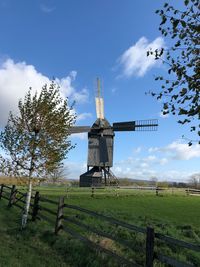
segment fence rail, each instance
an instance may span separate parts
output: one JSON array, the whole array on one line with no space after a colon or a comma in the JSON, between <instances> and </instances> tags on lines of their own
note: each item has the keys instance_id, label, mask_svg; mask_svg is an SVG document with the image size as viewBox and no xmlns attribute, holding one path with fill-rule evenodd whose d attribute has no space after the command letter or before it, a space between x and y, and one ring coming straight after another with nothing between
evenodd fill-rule
<instances>
[{"instance_id":1,"label":"fence rail","mask_svg":"<svg viewBox=\"0 0 200 267\"><path fill-rule=\"evenodd\" d=\"M143 233L146 233L146 229L130 224L127 223L113 218L102 214L100 214L96 212L83 208L82 208L78 206L67 204L63 205L68 208L80 211L88 214L93 216L94 217L100 217L98 218L106 220L114 224L119 225L126 228L130 230L132 230Z\"/></svg>"},{"instance_id":2,"label":"fence rail","mask_svg":"<svg viewBox=\"0 0 200 267\"><path fill-rule=\"evenodd\" d=\"M94 242L70 227L68 223L72 224L97 235L112 240L137 252L139 249L141 253L141 247L136 245L133 249L131 242L118 237L110 233L107 233L85 223L80 221L69 215L68 211L66 216L65 213L66 209L69 209L80 212L107 222L112 225L117 225L127 229L144 235L146 241L145 254L146 261L145 264L146 267L153 267L155 260L165 264L168 266L181 267L190 267L195 266L188 263L182 262L174 258L167 255L164 255L155 249L157 240L161 240L167 245L175 245L179 247L191 250L195 252L200 252L200 245L193 244L159 233L154 232L154 229L150 227L144 228L125 222L119 220L103 214L74 205L64 203L64 197L60 197L58 202L39 195L39 192L35 192L34 197L32 195L33 203L31 203L32 212L30 213L33 222L38 219L47 221L49 223L55 226L54 232L56 235L62 230L95 250L105 253L117 260L120 264L124 264L126 266L134 266L139 267L140 265L132 260L126 258L121 255ZM18 202L25 203L22 197L26 197L26 193L22 193L16 189L16 186L11 186L1 185L0 190L0 199L3 198L8 200L8 207L15 206L23 210L23 207L18 204ZM53 205L57 211L51 209L44 206L45 203ZM42 212L52 215L50 217ZM9 197L5 194L9 193ZM20 195L20 197L16 196Z\"/></svg>"},{"instance_id":3,"label":"fence rail","mask_svg":"<svg viewBox=\"0 0 200 267\"><path fill-rule=\"evenodd\" d=\"M189 195L199 195L200 197L200 189L192 189L188 188L187 190L186 188L186 194Z\"/></svg>"}]
</instances>

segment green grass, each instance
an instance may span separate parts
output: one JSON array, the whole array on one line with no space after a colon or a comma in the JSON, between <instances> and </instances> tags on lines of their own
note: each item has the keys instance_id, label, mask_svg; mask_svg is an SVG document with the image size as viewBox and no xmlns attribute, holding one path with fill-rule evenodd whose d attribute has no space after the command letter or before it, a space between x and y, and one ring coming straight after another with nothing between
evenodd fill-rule
<instances>
[{"instance_id":1,"label":"green grass","mask_svg":"<svg viewBox=\"0 0 200 267\"><path fill-rule=\"evenodd\" d=\"M42 237L46 231L45 224L40 223L40 225L33 225L33 223L29 224L29 227L24 231L19 231L20 221L20 214L18 208L7 209L7 201L1 200L0 203L0 267L12 267L45 266L61 266L66 267L70 265L65 262L61 255L54 250Z\"/></svg>"},{"instance_id":2,"label":"green grass","mask_svg":"<svg viewBox=\"0 0 200 267\"><path fill-rule=\"evenodd\" d=\"M91 198L91 190L76 188L71 188L68 193L65 188L57 187L39 187L40 194L57 201L60 195L65 195L65 203L73 204L108 215L120 220L126 221L135 225L145 227L149 225L155 228L155 231L183 240L200 245L200 198L187 196L181 191L162 193L160 196L156 197L154 192L150 191L121 190L105 189L101 189L95 192L94 198ZM116 262L108 258L104 255L95 253L78 241L63 233L56 237L52 234L54 227L45 222L29 223L28 228L22 232L19 231L19 210L15 207L8 210L6 206L7 201L1 200L0 203L0 266L68 266L115 266ZM107 223L97 219L93 219L88 215L69 209L65 209L65 215L72 217L86 224L95 226L97 229L104 230L130 242L131 246L139 246L141 250L145 248L145 239L144 235L128 231L120 227L112 227ZM88 231L84 231L74 227L80 233L93 240L101 244L105 247L114 249L119 253L137 261L139 263L144 262L144 253L133 252L133 249L127 250L104 238L100 238L92 234ZM160 242L156 241L156 248L163 252L164 254L174 256L180 260L190 262L196 266L200 266L200 256L188 250L165 246ZM56 206L43 203L41 205L56 210ZM155 266L163 266L156 262ZM67 226L73 226L68 223Z\"/></svg>"}]
</instances>

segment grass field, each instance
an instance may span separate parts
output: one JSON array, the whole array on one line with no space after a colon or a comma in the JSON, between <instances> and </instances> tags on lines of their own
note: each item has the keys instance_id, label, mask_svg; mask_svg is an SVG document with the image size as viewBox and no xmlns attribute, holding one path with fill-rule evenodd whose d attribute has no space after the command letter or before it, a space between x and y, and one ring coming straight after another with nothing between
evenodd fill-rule
<instances>
[{"instance_id":1,"label":"grass field","mask_svg":"<svg viewBox=\"0 0 200 267\"><path fill-rule=\"evenodd\" d=\"M52 199L57 200L60 195L65 195L65 203L74 204L130 223L139 226L145 227L149 225L155 228L156 231L170 236L196 244L200 244L200 198L187 196L184 191L170 191L163 193L156 197L155 192L149 191L141 191L129 189L116 190L110 189L101 189L95 192L93 199L91 196L91 190L86 189L72 188L68 190L62 187L40 187L39 190L42 195ZM53 225L44 222L30 223L27 229L23 232L19 232L20 213L18 209L14 207L9 210L6 207L7 201L0 200L0 209L0 266L87 266L115 266L115 262L103 255L97 254L67 235L61 233L58 238L52 235ZM131 233L118 227L112 229L107 223L92 219L88 216L66 209L67 215L74 216L89 225L94 225L99 229L107 230L120 237L130 241L135 246L137 242L144 249L144 238L139 234ZM175 251L179 260L185 260L194 264L194 266L200 266L200 255L184 249L169 248L158 243L162 250L172 256ZM138 254L123 250L107 239L101 240L94 236L88 233L84 233L91 239L96 241L102 244L106 247L111 247L115 250L137 260L138 263L142 263L144 259ZM47 205L48 208L57 209L51 205ZM155 263L155 266L162 266L161 264Z\"/></svg>"}]
</instances>

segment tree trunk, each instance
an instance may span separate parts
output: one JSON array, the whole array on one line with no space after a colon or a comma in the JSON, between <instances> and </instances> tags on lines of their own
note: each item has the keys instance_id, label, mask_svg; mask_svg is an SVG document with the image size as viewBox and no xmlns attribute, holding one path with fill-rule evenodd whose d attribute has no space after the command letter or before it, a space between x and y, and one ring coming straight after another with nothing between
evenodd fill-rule
<instances>
[{"instance_id":1,"label":"tree trunk","mask_svg":"<svg viewBox=\"0 0 200 267\"><path fill-rule=\"evenodd\" d=\"M21 225L21 229L24 229L26 227L28 216L30 205L31 198L32 188L32 180L33 179L29 178L28 191L26 197L26 203L23 211Z\"/></svg>"}]
</instances>

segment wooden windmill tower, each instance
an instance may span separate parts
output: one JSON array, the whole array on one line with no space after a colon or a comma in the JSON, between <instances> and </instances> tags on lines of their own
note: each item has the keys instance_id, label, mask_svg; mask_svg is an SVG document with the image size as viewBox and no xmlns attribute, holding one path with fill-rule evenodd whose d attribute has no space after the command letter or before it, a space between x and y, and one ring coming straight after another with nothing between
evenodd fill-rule
<instances>
[{"instance_id":1,"label":"wooden windmill tower","mask_svg":"<svg viewBox=\"0 0 200 267\"><path fill-rule=\"evenodd\" d=\"M88 126L75 126L70 129L70 133L79 133L88 132L88 150L87 171L80 176L80 186L83 187L93 186L110 185L118 184L117 179L110 169L113 165L113 150L115 131L153 131L157 130L158 125L157 120L145 120L125 122L116 122L111 126L104 116L104 103L103 99L100 94L100 81L101 80L97 79L97 87L98 91L96 99L95 97L97 120L93 123L92 127Z\"/></svg>"}]
</instances>

